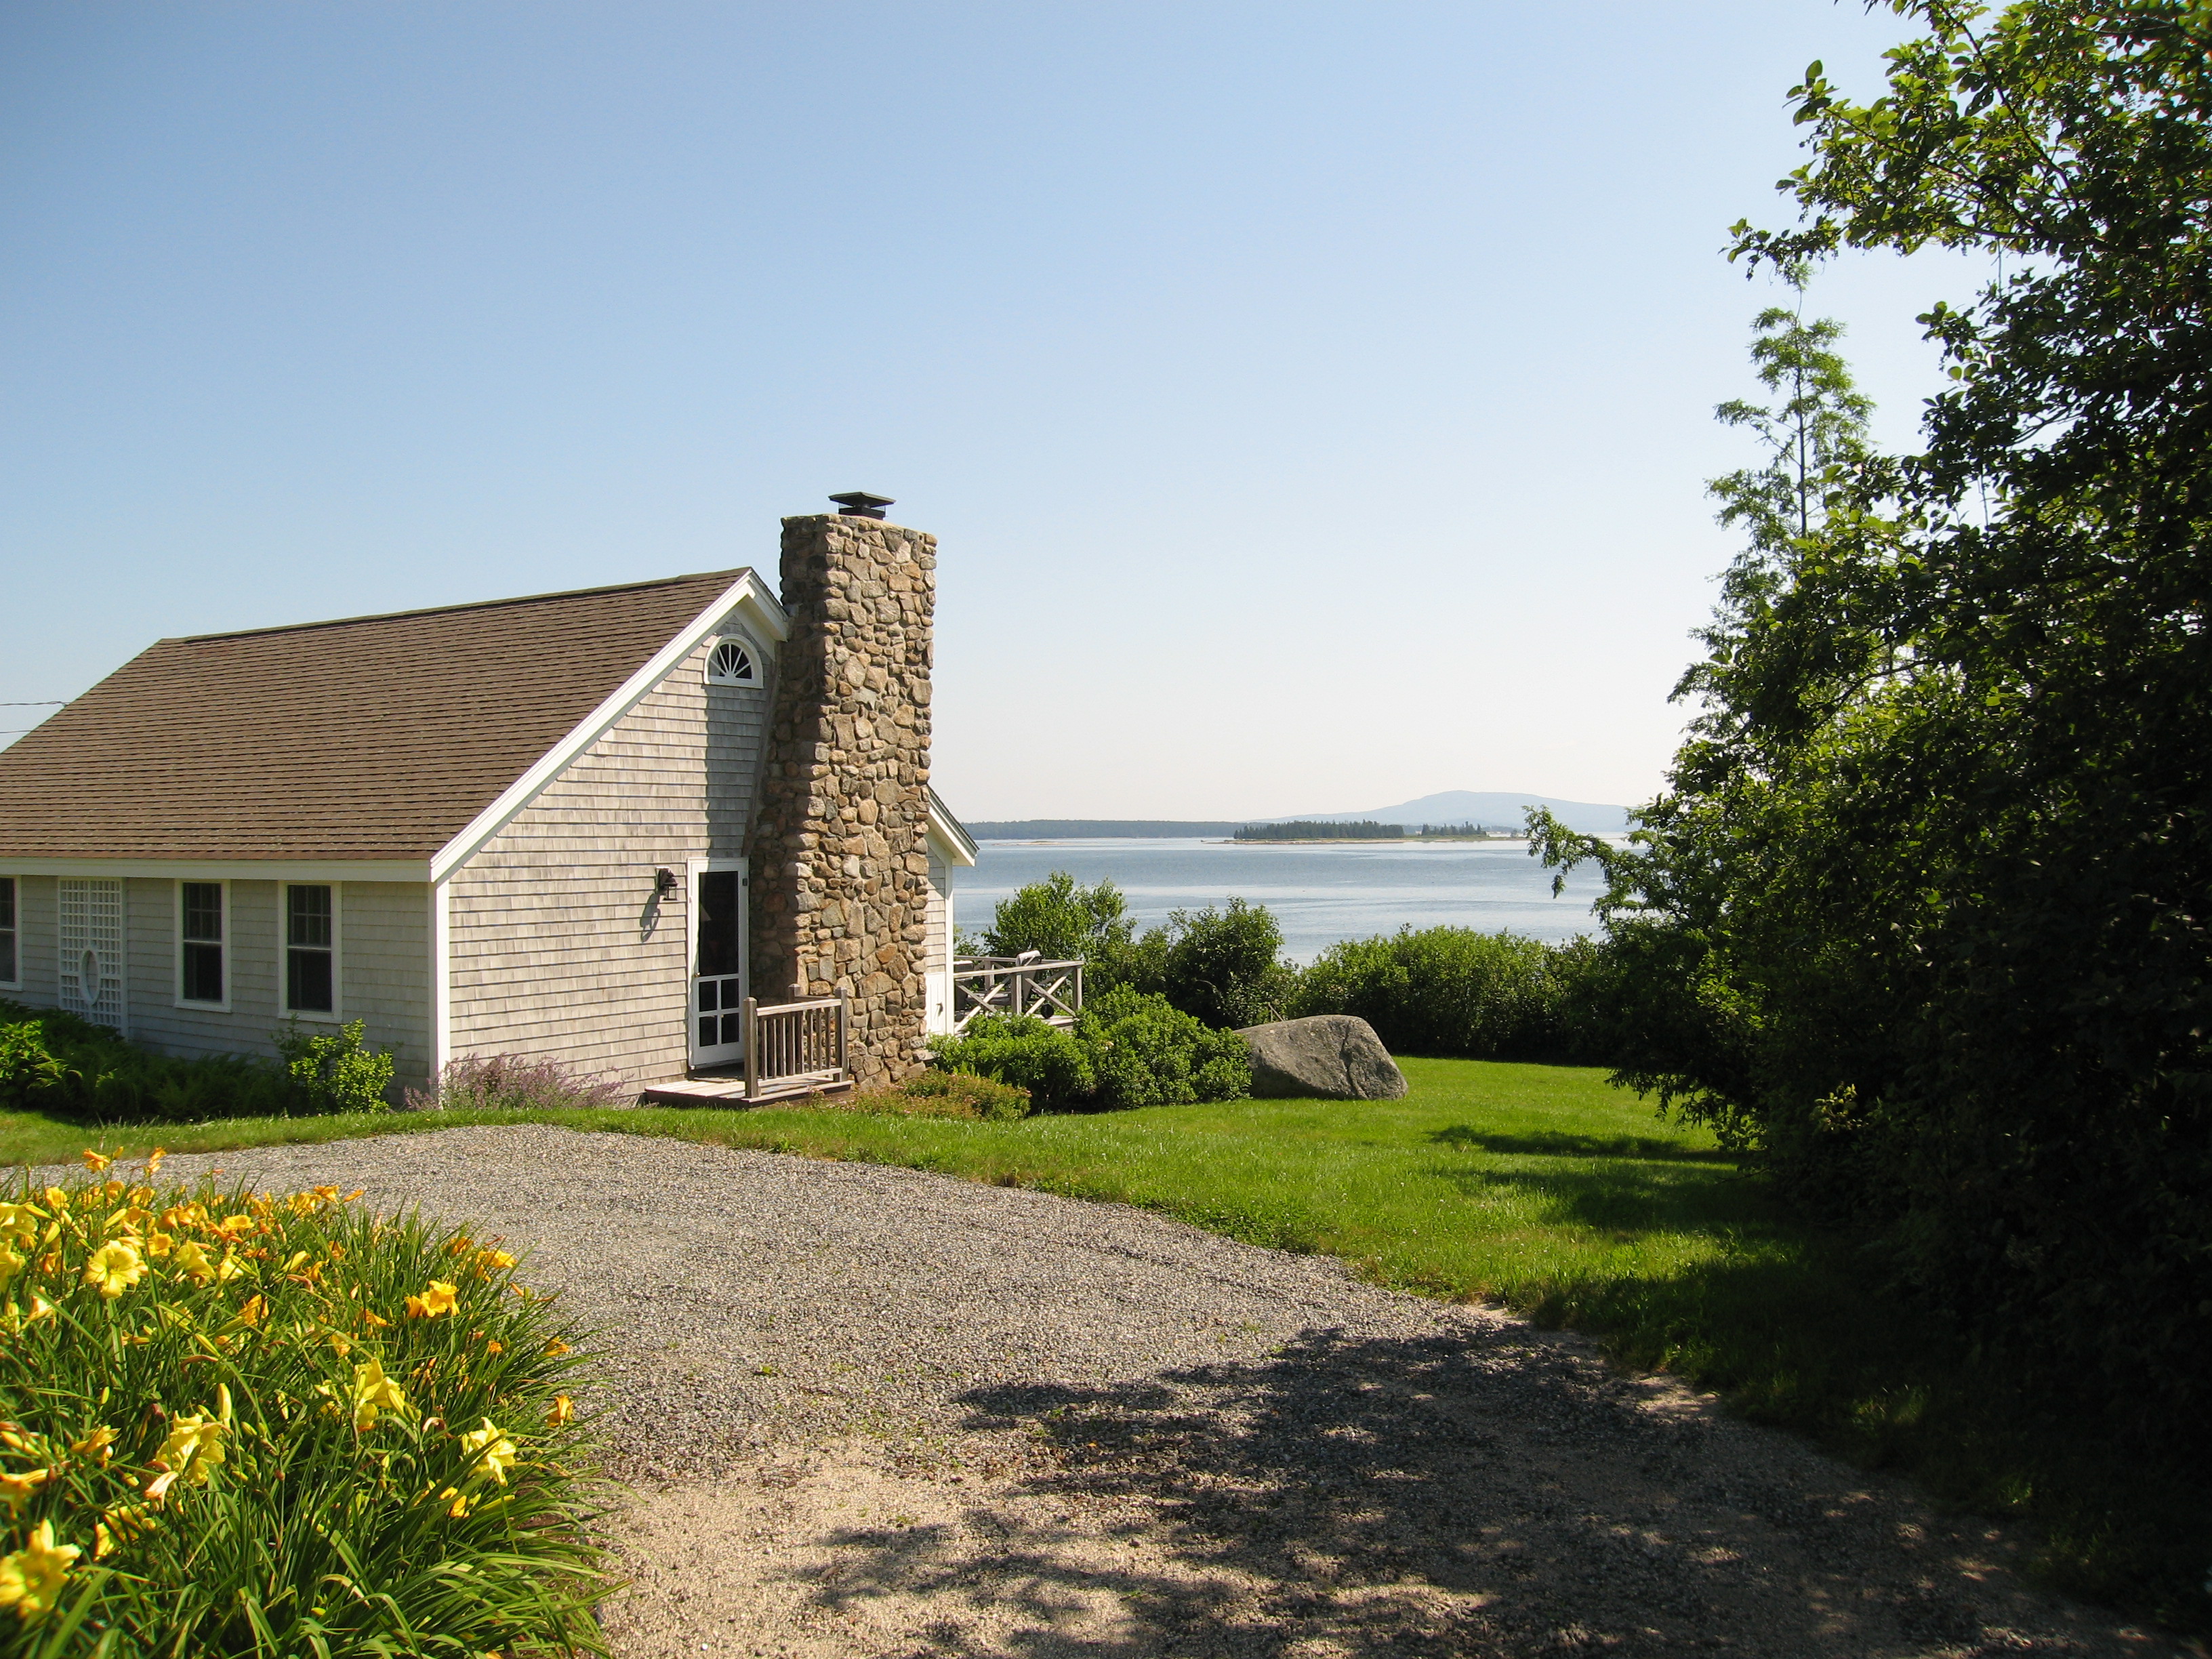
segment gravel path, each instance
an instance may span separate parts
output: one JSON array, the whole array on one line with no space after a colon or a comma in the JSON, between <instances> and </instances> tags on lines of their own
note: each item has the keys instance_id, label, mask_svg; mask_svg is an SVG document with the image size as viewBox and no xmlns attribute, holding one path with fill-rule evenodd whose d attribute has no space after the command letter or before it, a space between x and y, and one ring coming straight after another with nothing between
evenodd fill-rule
<instances>
[{"instance_id":1,"label":"gravel path","mask_svg":"<svg viewBox=\"0 0 2212 1659\"><path fill-rule=\"evenodd\" d=\"M1353 1282L1337 1263L1248 1247L1137 1211L891 1170L520 1124L171 1159L164 1172L188 1178L212 1166L262 1186L364 1185L380 1207L421 1206L530 1249L526 1280L566 1286L572 1305L602 1330L617 1470L636 1490L613 1530L634 1587L608 1613L617 1653L1149 1659L1153 1656L1639 1655L1703 1649L1755 1656L2171 1655L2170 1644L2024 1586L2012 1571L2027 1544L1986 1523L1933 1515L1901 1488L1824 1460L1790 1438L1732 1421L1673 1384L1613 1376L1580 1344L1486 1310L1440 1305Z\"/></svg>"}]
</instances>

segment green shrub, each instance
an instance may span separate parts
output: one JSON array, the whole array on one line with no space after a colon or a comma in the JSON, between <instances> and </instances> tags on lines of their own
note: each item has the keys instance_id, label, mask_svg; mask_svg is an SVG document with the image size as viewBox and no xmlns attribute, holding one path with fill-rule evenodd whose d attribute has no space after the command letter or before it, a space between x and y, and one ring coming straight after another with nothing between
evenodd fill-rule
<instances>
[{"instance_id":1,"label":"green shrub","mask_svg":"<svg viewBox=\"0 0 2212 1659\"><path fill-rule=\"evenodd\" d=\"M0 1104L16 1109L33 1109L92 1121L180 1122L238 1117L385 1109L392 1081L393 1057L365 1048L361 1021L320 1036L307 1036L295 1022L273 1035L287 1064L236 1055L182 1057L157 1054L94 1023L65 1012L0 1001Z\"/></svg>"},{"instance_id":2,"label":"green shrub","mask_svg":"<svg viewBox=\"0 0 2212 1659\"><path fill-rule=\"evenodd\" d=\"M1233 1031L1212 1030L1161 996L1121 986L1090 1000L1078 1023L1077 1039L1088 1055L1096 1081L1091 1104L1111 1109L1233 1099L1249 1093L1249 1056L1243 1042Z\"/></svg>"},{"instance_id":3,"label":"green shrub","mask_svg":"<svg viewBox=\"0 0 2212 1659\"><path fill-rule=\"evenodd\" d=\"M1033 1107L1028 1091L971 1073L951 1073L932 1067L891 1088L798 1103L817 1109L854 1112L865 1115L973 1121L1012 1121L1028 1115Z\"/></svg>"},{"instance_id":4,"label":"green shrub","mask_svg":"<svg viewBox=\"0 0 2212 1659\"><path fill-rule=\"evenodd\" d=\"M960 1115L984 1121L1012 1121L1030 1115L1033 1096L1027 1089L981 1075L948 1072L933 1068L917 1074L899 1085L898 1093L911 1103L939 1103L944 1109L959 1109Z\"/></svg>"},{"instance_id":5,"label":"green shrub","mask_svg":"<svg viewBox=\"0 0 2212 1659\"><path fill-rule=\"evenodd\" d=\"M947 1072L969 1073L1025 1090L1040 1106L1061 1106L1079 1103L1091 1093L1097 1083L1088 1052L1068 1032L1034 1016L979 1016L959 1036L933 1037L929 1047L938 1066Z\"/></svg>"},{"instance_id":6,"label":"green shrub","mask_svg":"<svg viewBox=\"0 0 2212 1659\"><path fill-rule=\"evenodd\" d=\"M1043 881L1026 885L996 905L992 922L981 940L985 954L1014 956L1033 949L1049 960L1080 959L1094 963L1109 958L1129 944L1133 927L1121 892L1109 879L1086 889L1079 885L1070 872L1056 870Z\"/></svg>"},{"instance_id":7,"label":"green shrub","mask_svg":"<svg viewBox=\"0 0 2212 1659\"><path fill-rule=\"evenodd\" d=\"M1167 925L1137 934L1122 896L1109 880L1083 888L1069 872L1059 871L1000 901L980 943L988 953L1010 956L1034 949L1049 959L1079 958L1086 962L1086 994L1124 988L1165 996L1177 1007L1209 1024L1232 1028L1281 1018L1294 996L1297 971L1281 960L1280 928L1267 909L1231 896L1222 909L1175 910Z\"/></svg>"},{"instance_id":8,"label":"green shrub","mask_svg":"<svg viewBox=\"0 0 2212 1659\"><path fill-rule=\"evenodd\" d=\"M106 1181L17 1190L0 1211L0 1273L9 1298L0 1310L0 1463L12 1512L0 1520L3 1652L82 1659L203 1654L437 1655L598 1650L592 1606L606 1593L577 1475L587 1447L562 1382L578 1362L574 1328L512 1281L512 1255L416 1218L379 1221L324 1188L284 1198Z\"/></svg>"},{"instance_id":9,"label":"green shrub","mask_svg":"<svg viewBox=\"0 0 2212 1659\"><path fill-rule=\"evenodd\" d=\"M42 1029L33 1022L0 1024L0 1105L10 1109L22 1109L35 1091L52 1089L61 1083L69 1069L48 1048Z\"/></svg>"},{"instance_id":10,"label":"green shrub","mask_svg":"<svg viewBox=\"0 0 2212 1659\"><path fill-rule=\"evenodd\" d=\"M286 1064L286 1071L301 1102L310 1113L374 1112L390 1109L389 1094L395 1073L392 1054L371 1051L364 1045L365 1022L355 1019L332 1033L309 1034L293 1018L274 1034L273 1041Z\"/></svg>"},{"instance_id":11,"label":"green shrub","mask_svg":"<svg viewBox=\"0 0 2212 1659\"><path fill-rule=\"evenodd\" d=\"M1613 983L1612 966L1601 947L1583 939L1556 946L1510 933L1485 933L1462 927L1441 927L1336 944L1323 952L1301 978L1295 1005L1299 1014L1344 1013L1364 1018L1394 1053L1568 1063L1596 1060L1607 1040L1606 1005Z\"/></svg>"}]
</instances>

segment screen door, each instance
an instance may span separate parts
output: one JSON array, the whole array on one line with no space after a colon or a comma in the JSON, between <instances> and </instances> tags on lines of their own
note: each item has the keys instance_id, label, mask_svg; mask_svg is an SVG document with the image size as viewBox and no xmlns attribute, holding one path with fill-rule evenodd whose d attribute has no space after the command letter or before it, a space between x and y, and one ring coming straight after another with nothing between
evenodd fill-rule
<instances>
[{"instance_id":1,"label":"screen door","mask_svg":"<svg viewBox=\"0 0 2212 1659\"><path fill-rule=\"evenodd\" d=\"M743 1002L742 945L744 927L744 872L740 867L699 869L693 873L693 926L696 953L690 1007L690 1063L694 1068L731 1064L743 1058Z\"/></svg>"}]
</instances>

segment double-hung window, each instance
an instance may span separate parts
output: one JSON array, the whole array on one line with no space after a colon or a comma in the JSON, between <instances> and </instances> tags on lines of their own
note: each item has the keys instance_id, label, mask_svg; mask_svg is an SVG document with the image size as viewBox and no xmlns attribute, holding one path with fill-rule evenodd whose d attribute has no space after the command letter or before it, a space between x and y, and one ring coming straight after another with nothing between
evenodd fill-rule
<instances>
[{"instance_id":1,"label":"double-hung window","mask_svg":"<svg viewBox=\"0 0 2212 1659\"><path fill-rule=\"evenodd\" d=\"M337 1010L337 919L335 888L327 884L288 884L285 889L284 931L285 945L284 977L286 1012L295 1014L335 1016Z\"/></svg>"},{"instance_id":2,"label":"double-hung window","mask_svg":"<svg viewBox=\"0 0 2212 1659\"><path fill-rule=\"evenodd\" d=\"M17 915L17 879L13 877L0 877L0 988L18 988L21 983Z\"/></svg>"},{"instance_id":3,"label":"double-hung window","mask_svg":"<svg viewBox=\"0 0 2212 1659\"><path fill-rule=\"evenodd\" d=\"M179 1003L221 1008L228 1006L226 883L184 881L178 884L179 999Z\"/></svg>"}]
</instances>

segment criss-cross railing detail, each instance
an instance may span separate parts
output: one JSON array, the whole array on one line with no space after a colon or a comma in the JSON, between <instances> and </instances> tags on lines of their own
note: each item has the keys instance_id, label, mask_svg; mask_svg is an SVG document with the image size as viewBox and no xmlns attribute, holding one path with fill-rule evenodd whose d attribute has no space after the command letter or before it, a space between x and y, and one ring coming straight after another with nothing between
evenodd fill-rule
<instances>
[{"instance_id":1,"label":"criss-cross railing detail","mask_svg":"<svg viewBox=\"0 0 2212 1659\"><path fill-rule=\"evenodd\" d=\"M1084 960L1044 960L1035 951L1018 956L957 957L951 975L953 992L952 1030L957 1034L982 1014L1033 1015L1059 1027L1073 1026L1082 1008Z\"/></svg>"}]
</instances>

